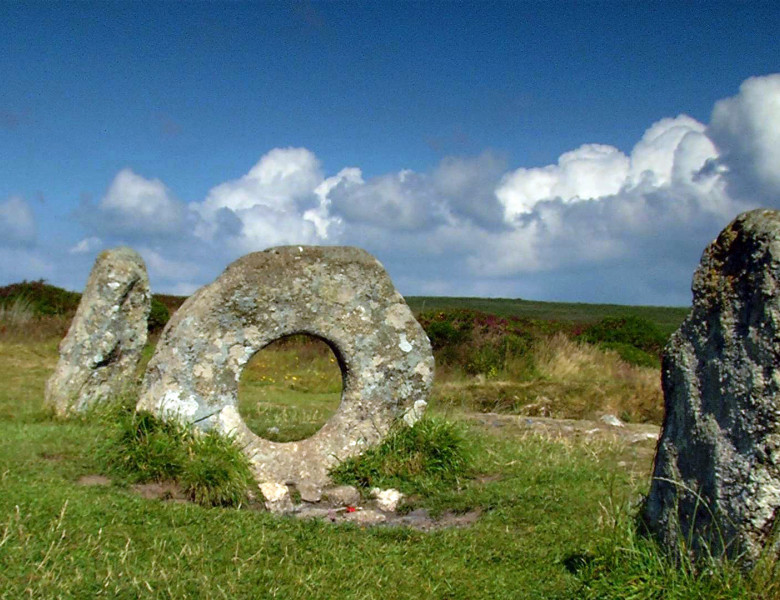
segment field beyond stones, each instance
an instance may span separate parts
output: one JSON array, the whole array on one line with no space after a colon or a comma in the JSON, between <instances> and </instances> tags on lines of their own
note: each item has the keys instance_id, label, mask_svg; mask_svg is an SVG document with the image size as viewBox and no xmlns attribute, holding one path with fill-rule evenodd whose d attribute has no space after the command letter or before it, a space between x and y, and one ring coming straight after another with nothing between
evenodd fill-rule
<instances>
[{"instance_id":1,"label":"field beyond stones","mask_svg":"<svg viewBox=\"0 0 780 600\"><path fill-rule=\"evenodd\" d=\"M639 499L647 491L655 441L662 414L658 357L664 341L686 314L685 309L549 304L477 299L409 299L434 345L438 370L428 412L461 428L472 452L472 464L466 477L410 495L406 510L425 509L434 519L467 513L480 515L473 523L424 531L403 527L368 527L274 516L251 506L209 509L174 497L147 497L126 483L106 477L95 451L107 431L99 419L54 420L42 407L44 385L57 362L57 347L77 298L58 296L47 287L4 298L0 319L0 598L71 598L98 597L205 598L778 598L773 564L744 577L730 567L699 569L662 558L652 543L636 535L633 524ZM257 434L282 441L311 436L339 404L340 374L327 347L303 336L280 341L258 353L246 368L241 382L240 411ZM181 299L157 297L157 325L161 324ZM601 420L606 414L622 420L622 428ZM153 331L145 357L150 357L159 328Z\"/></svg>"}]
</instances>

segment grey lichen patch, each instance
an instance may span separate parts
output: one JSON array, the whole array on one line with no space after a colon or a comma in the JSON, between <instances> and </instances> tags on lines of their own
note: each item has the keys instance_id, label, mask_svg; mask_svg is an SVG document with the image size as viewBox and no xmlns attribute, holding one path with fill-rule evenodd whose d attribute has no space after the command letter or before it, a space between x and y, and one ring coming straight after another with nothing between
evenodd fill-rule
<instances>
[{"instance_id":1,"label":"grey lichen patch","mask_svg":"<svg viewBox=\"0 0 780 600\"><path fill-rule=\"evenodd\" d=\"M69 331L60 344L60 358L54 373L46 384L45 403L61 416L74 412L81 412L99 402L111 399L126 392L135 379L135 373L147 336L147 322L151 304L149 284L145 266L140 256L130 248L122 247L101 252L97 258Z\"/></svg>"},{"instance_id":2,"label":"grey lichen patch","mask_svg":"<svg viewBox=\"0 0 780 600\"><path fill-rule=\"evenodd\" d=\"M780 355L780 212L759 209L738 216L705 251L693 280L693 311L668 343L663 363L663 384L666 414L654 466L654 477L645 508L645 520L661 542L671 550L679 549L681 540L692 541L692 552L722 554L753 561L770 542L780 504L780 412L778 403Z\"/></svg>"},{"instance_id":3,"label":"grey lichen patch","mask_svg":"<svg viewBox=\"0 0 780 600\"><path fill-rule=\"evenodd\" d=\"M218 279L197 291L181 307L167 325L144 377L138 408L187 421L202 429L214 428L234 436L249 458L257 481L320 486L328 484L328 470L338 462L382 440L392 424L418 401L426 399L432 382L434 365L429 340L379 262L365 251L349 247L310 247L292 246L250 254L232 263ZM238 382L244 366L256 352L279 338L303 332L323 339L331 346L342 369L344 381L341 404L329 421L312 437L297 442L277 443L261 438L248 429L238 412Z\"/></svg>"}]
</instances>

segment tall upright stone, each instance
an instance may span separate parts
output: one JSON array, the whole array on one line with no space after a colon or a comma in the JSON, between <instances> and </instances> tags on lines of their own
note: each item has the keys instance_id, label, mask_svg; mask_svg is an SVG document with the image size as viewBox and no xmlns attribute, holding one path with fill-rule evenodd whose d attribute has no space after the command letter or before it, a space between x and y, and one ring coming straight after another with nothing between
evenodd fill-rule
<instances>
[{"instance_id":1,"label":"tall upright stone","mask_svg":"<svg viewBox=\"0 0 780 600\"><path fill-rule=\"evenodd\" d=\"M126 246L100 252L96 260L69 331L60 344L60 357L55 371L46 384L45 403L61 416L83 411L99 402L113 398L125 392L137 378L136 371L147 336L147 324L151 303L149 283L144 262L137 252Z\"/></svg>"},{"instance_id":2,"label":"tall upright stone","mask_svg":"<svg viewBox=\"0 0 780 600\"><path fill-rule=\"evenodd\" d=\"M684 550L696 556L727 556L751 563L764 549L776 553L778 546L772 535L780 507L780 291L780 211L756 210L739 215L706 249L693 279L693 310L668 343L663 363L665 416L654 465L654 477L644 511L645 522L665 548L673 552Z\"/></svg>"}]
</instances>

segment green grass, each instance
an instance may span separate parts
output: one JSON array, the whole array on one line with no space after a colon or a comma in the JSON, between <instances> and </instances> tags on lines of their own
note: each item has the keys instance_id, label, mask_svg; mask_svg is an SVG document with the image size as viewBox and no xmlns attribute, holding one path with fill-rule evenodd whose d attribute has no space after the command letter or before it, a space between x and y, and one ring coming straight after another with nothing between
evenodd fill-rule
<instances>
[{"instance_id":1,"label":"green grass","mask_svg":"<svg viewBox=\"0 0 780 600\"><path fill-rule=\"evenodd\" d=\"M82 419L102 428L102 435L95 445L94 455L98 470L122 483L173 482L179 485L185 495L195 502L204 506L239 506L248 501L248 492L252 480L248 461L232 441L215 431L201 434L177 421L164 421L147 412L138 412L117 402L94 410Z\"/></svg>"},{"instance_id":2,"label":"green grass","mask_svg":"<svg viewBox=\"0 0 780 600\"><path fill-rule=\"evenodd\" d=\"M411 296L404 298L415 313L451 309L468 309L501 316L510 316L551 321L559 321L571 323L592 323L607 317L639 317L651 321L667 336L676 330L690 311L690 307L668 307L552 302L546 302L517 299L491 298Z\"/></svg>"},{"instance_id":3,"label":"green grass","mask_svg":"<svg viewBox=\"0 0 780 600\"><path fill-rule=\"evenodd\" d=\"M335 412L341 401L342 375L334 354L324 342L310 336L297 336L292 339L277 341L256 354L245 367L239 383L239 412L248 426L254 433L272 441L285 442L308 438L319 430Z\"/></svg>"},{"instance_id":4,"label":"green grass","mask_svg":"<svg viewBox=\"0 0 780 600\"><path fill-rule=\"evenodd\" d=\"M461 480L465 480L473 468L474 443L466 434L464 427L441 418L425 416L412 427L400 425L379 445L370 449L360 456L346 460L338 465L330 474L336 482L357 487L366 493L373 487L398 489L406 494L415 494L429 497L459 486Z\"/></svg>"},{"instance_id":5,"label":"green grass","mask_svg":"<svg viewBox=\"0 0 780 600\"><path fill-rule=\"evenodd\" d=\"M136 463L131 472L144 471L153 478L175 477L186 487L188 474L200 483L190 496L206 504L220 504L211 494L225 485L224 473L235 467L230 457L214 449L222 443L208 437L193 438L207 447L199 448L187 434L130 412L110 417L56 421L42 409L44 383L56 364L56 340L0 344L0 598L255 598L436 599L725 598L780 599L776 562L768 559L748 575L729 565L677 565L634 529L635 500L646 491L651 461L627 461L637 446L610 439L549 438L508 422L502 427L476 424L462 408L434 407L434 418L393 438L367 460L365 484L396 485L408 491L413 506L424 506L433 513L477 511L482 514L474 525L425 533L405 528L371 528L283 518L254 510L143 499L126 484L137 477L115 473L113 485L85 486L79 479L104 471L104 456L94 450L110 443L116 460ZM318 380L340 383L339 370L326 372L331 357L320 349L309 353L281 343L264 358L278 392L302 395L285 401L291 408L310 402L303 398ZM549 347L536 348L540 376L549 383L592 379L597 371L620 379L623 366L595 348L552 337ZM111 438L119 431L128 439Z\"/></svg>"}]
</instances>

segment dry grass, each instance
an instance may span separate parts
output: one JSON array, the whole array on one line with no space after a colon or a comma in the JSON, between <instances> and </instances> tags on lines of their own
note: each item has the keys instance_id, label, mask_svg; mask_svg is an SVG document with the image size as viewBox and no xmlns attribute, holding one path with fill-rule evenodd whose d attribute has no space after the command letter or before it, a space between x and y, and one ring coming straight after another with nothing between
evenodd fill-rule
<instances>
[{"instance_id":1,"label":"dry grass","mask_svg":"<svg viewBox=\"0 0 780 600\"><path fill-rule=\"evenodd\" d=\"M660 373L657 369L633 366L621 360L617 353L586 344L578 343L559 333L537 341L533 353L533 374L522 380L513 374L527 369L527 357L522 357L523 364L515 368L510 359L505 373L492 380L482 377L470 378L454 368L438 370L433 396L435 402L485 412L507 412L548 417L582 419L595 418L606 413L614 414L627 421L660 423L663 415L663 399L660 384Z\"/></svg>"},{"instance_id":2,"label":"dry grass","mask_svg":"<svg viewBox=\"0 0 780 600\"><path fill-rule=\"evenodd\" d=\"M30 302L22 297L18 297L8 304L0 305L0 341L15 342L37 342L52 339L61 339L67 331L70 324L70 317L58 315L36 315Z\"/></svg>"}]
</instances>

